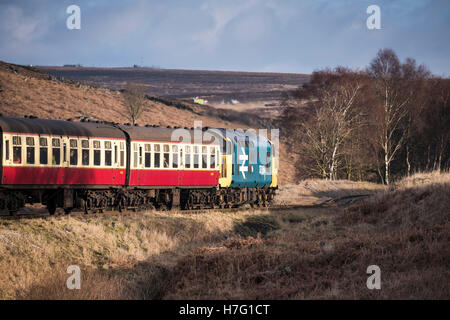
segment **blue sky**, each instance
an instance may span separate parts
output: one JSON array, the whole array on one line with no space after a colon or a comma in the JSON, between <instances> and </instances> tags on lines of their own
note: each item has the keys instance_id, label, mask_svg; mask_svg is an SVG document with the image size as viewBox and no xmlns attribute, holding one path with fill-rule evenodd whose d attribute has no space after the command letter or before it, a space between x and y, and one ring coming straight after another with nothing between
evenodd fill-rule
<instances>
[{"instance_id":1,"label":"blue sky","mask_svg":"<svg viewBox=\"0 0 450 320\"><path fill-rule=\"evenodd\" d=\"M401 58L412 57L428 66L434 74L450 76L450 0L389 0L385 1L367 0L310 0L306 1L294 0L126 0L119 1L105 0L28 0L0 0L0 60L21 64L45 65L80 64L87 66L102 66L121 67L135 64L168 68L284 72L308 73L321 68L340 65L356 68L365 68L380 48L392 48ZM68 30L66 26L66 8L74 3L81 8L81 30ZM381 9L381 30L367 30L367 6L377 4Z\"/></svg>"}]
</instances>

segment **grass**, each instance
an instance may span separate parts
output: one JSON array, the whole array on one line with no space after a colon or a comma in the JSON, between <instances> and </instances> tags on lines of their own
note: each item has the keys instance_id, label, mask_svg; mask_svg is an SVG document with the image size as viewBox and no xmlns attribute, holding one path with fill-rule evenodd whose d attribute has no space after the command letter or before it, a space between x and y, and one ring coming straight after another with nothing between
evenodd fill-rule
<instances>
[{"instance_id":1,"label":"grass","mask_svg":"<svg viewBox=\"0 0 450 320\"><path fill-rule=\"evenodd\" d=\"M381 190L371 197L346 207L334 206L306 207L286 210L252 210L245 212L224 213L213 211L206 214L190 214L159 212L90 218L80 217L58 217L50 219L16 220L0 220L0 298L9 299L295 299L448 299L450 295L450 255L449 238L450 174L435 174L418 175L402 181L389 190ZM68 290L65 285L68 277L66 270L69 265L80 265L82 272L82 290ZM368 290L366 268L373 263L381 268L381 290ZM321 192L326 191L323 184Z\"/></svg>"}]
</instances>

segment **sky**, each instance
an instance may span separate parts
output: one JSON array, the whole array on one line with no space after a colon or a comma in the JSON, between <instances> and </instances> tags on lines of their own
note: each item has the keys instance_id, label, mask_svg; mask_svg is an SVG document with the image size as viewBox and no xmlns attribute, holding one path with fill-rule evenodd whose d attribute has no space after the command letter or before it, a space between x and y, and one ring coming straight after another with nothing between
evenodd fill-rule
<instances>
[{"instance_id":1,"label":"sky","mask_svg":"<svg viewBox=\"0 0 450 320\"><path fill-rule=\"evenodd\" d=\"M450 1L446 0L351 0L147 0L0 0L0 60L18 64L47 65L80 64L84 66L109 67L126 67L134 65L155 66L171 69L225 70L248 71L308 73L327 67L344 66L352 68L366 68L380 48L392 48L401 60L411 57L424 64L436 75L450 76ZM66 21L71 14L65 13L68 6L76 4L81 8L81 29L67 29ZM381 29L369 30L366 24L368 17L367 8L371 5L378 5L381 13Z\"/></svg>"}]
</instances>

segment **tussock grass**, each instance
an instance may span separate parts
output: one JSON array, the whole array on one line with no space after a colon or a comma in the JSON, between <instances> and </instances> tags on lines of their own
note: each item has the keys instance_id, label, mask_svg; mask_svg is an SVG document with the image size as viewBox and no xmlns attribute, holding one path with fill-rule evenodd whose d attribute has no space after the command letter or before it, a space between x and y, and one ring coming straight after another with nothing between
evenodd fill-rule
<instances>
[{"instance_id":1,"label":"tussock grass","mask_svg":"<svg viewBox=\"0 0 450 320\"><path fill-rule=\"evenodd\" d=\"M448 299L450 295L450 245L449 187L450 173L433 174L426 178L412 177L400 182L389 190L383 189L371 197L346 207L308 207L285 210L251 210L247 212L227 213L213 211L203 214L192 214L159 212L90 218L80 217L59 217L48 219L18 220L0 220L0 297L4 299L280 299L406 299ZM71 291L66 288L67 266L76 264L82 268L82 289ZM373 291L366 289L367 267L374 264L381 268L382 289Z\"/></svg>"},{"instance_id":2,"label":"tussock grass","mask_svg":"<svg viewBox=\"0 0 450 320\"><path fill-rule=\"evenodd\" d=\"M295 216L296 211L278 216L282 228L270 233L267 238L250 247L244 247L239 250L222 246L220 250L200 250L187 256L178 262L165 297L177 299L189 297L195 299L376 299L448 299L450 295L450 224L450 188L449 183L450 173L422 175L405 179L390 191L380 192L373 197L347 208L304 209L305 216ZM367 290L367 267L374 264L381 268L382 290Z\"/></svg>"},{"instance_id":3,"label":"tussock grass","mask_svg":"<svg viewBox=\"0 0 450 320\"><path fill-rule=\"evenodd\" d=\"M314 179L302 180L297 184L289 184L281 185L279 190L274 200L276 204L299 205L310 205L319 204L327 200L343 198L348 196L372 194L386 189L386 186L368 182L357 182L345 180L341 180L331 181Z\"/></svg>"},{"instance_id":4,"label":"tussock grass","mask_svg":"<svg viewBox=\"0 0 450 320\"><path fill-rule=\"evenodd\" d=\"M18 220L0 220L0 298L7 299L21 298L68 299L131 299L154 298L161 296L162 280L168 275L168 271L180 257L201 246L222 241L234 233L233 228L243 222L248 216L262 214L256 212L244 214L233 213L225 214L213 211L206 214L195 214L152 212L131 215L101 216L93 218L86 218L81 216ZM66 287L66 281L69 276L66 272L68 265L78 265L82 270L82 290L69 291Z\"/></svg>"}]
</instances>

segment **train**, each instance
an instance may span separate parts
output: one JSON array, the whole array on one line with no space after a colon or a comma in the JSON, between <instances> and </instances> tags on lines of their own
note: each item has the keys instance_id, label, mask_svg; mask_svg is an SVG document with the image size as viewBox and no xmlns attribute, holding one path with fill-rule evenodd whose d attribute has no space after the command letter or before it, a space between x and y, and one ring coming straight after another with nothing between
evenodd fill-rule
<instances>
[{"instance_id":1,"label":"train","mask_svg":"<svg viewBox=\"0 0 450 320\"><path fill-rule=\"evenodd\" d=\"M183 210L225 208L244 206L263 207L270 205L278 188L277 178L279 158L274 143L263 135L220 128L188 128L133 125L83 119L79 121L42 119L30 116L22 117L0 117L0 211L14 216L27 204L43 204L51 216L60 208L67 214L75 210L87 213L100 213L112 210L116 211L149 209L166 210L178 209Z\"/></svg>"}]
</instances>

